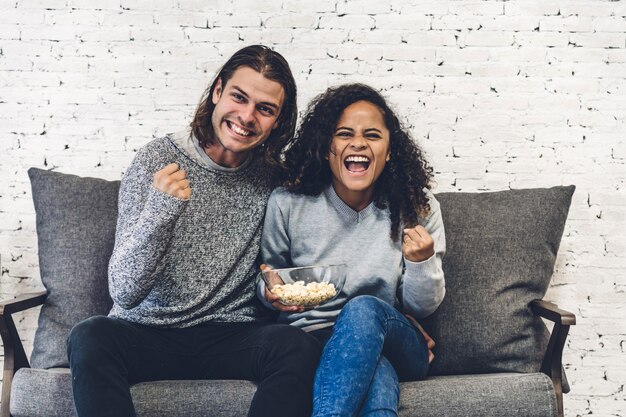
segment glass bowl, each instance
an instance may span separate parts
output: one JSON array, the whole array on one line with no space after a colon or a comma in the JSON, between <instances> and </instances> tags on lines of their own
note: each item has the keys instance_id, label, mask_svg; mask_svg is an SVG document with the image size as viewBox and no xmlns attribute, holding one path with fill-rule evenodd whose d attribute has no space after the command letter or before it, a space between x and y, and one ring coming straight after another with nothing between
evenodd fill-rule
<instances>
[{"instance_id":1,"label":"glass bowl","mask_svg":"<svg viewBox=\"0 0 626 417\"><path fill-rule=\"evenodd\" d=\"M262 276L269 291L276 295L282 304L307 308L313 308L333 300L342 290L346 277L346 265L341 263L336 265L328 265L275 269L262 272Z\"/></svg>"}]
</instances>

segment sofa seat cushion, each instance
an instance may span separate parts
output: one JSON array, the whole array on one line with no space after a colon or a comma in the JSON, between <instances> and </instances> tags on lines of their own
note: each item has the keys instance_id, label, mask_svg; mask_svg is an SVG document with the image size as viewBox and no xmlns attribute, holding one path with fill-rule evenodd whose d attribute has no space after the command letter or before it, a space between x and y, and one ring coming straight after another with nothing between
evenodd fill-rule
<instances>
[{"instance_id":1,"label":"sofa seat cushion","mask_svg":"<svg viewBox=\"0 0 626 417\"><path fill-rule=\"evenodd\" d=\"M465 417L470 416L493 417L541 417L558 416L556 398L551 380L544 373L498 373L496 374L484 374L430 377L424 381L402 383L399 414L402 417L439 417L444 416Z\"/></svg>"},{"instance_id":2,"label":"sofa seat cushion","mask_svg":"<svg viewBox=\"0 0 626 417\"><path fill-rule=\"evenodd\" d=\"M430 377L424 381L401 383L400 417L427 417L434 416L463 417L474 415L499 417L504 416L545 417L556 416L556 398L550 379L542 373L521 374L513 373ZM137 384L130 389L139 417L192 417L196 416L233 417L246 415L256 386L251 382L234 380L196 381L157 381ZM22 368L15 375L12 390L11 413L15 417L75 416L71 392L71 376L68 368L58 368L49 370Z\"/></svg>"}]
</instances>

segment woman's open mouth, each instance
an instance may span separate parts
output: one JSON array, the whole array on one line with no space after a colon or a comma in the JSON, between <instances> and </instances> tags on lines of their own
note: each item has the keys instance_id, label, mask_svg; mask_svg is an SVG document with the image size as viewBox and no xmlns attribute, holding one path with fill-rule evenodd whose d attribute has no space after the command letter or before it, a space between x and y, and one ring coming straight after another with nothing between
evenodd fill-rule
<instances>
[{"instance_id":1,"label":"woman's open mouth","mask_svg":"<svg viewBox=\"0 0 626 417\"><path fill-rule=\"evenodd\" d=\"M367 157L362 155L350 155L344 159L344 165L349 172L354 173L364 173L369 168L371 160Z\"/></svg>"}]
</instances>

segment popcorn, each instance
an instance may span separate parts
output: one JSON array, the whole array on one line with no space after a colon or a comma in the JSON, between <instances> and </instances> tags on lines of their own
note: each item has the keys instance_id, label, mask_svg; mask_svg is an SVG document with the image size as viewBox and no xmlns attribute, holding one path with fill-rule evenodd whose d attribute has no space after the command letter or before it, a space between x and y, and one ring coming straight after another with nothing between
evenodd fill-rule
<instances>
[{"instance_id":1,"label":"popcorn","mask_svg":"<svg viewBox=\"0 0 626 417\"><path fill-rule=\"evenodd\" d=\"M272 293L278 296L281 303L287 305L294 305L306 307L310 307L315 306L334 297L336 293L335 284L322 282L311 282L305 285L303 281L297 281L292 284L278 284L273 286Z\"/></svg>"}]
</instances>

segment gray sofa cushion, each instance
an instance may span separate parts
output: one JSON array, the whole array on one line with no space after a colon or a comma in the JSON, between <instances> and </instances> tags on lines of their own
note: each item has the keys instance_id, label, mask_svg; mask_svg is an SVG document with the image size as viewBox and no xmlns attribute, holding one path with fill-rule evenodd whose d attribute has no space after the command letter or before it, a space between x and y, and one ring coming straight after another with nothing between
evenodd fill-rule
<instances>
[{"instance_id":1,"label":"gray sofa cushion","mask_svg":"<svg viewBox=\"0 0 626 417\"><path fill-rule=\"evenodd\" d=\"M400 417L463 417L472 416L495 417L544 417L556 415L556 399L550 379L542 373L522 374L503 373L452 377L432 377L424 381L402 383L399 411ZM193 417L198 416L221 417L237 417L246 415L256 386L248 381L221 381L162 381L142 383L131 387L131 392L139 417ZM71 396L71 378L68 370L23 369L16 373L13 385L11 412L14 417L33 417L60 416L75 417Z\"/></svg>"},{"instance_id":2,"label":"gray sofa cushion","mask_svg":"<svg viewBox=\"0 0 626 417\"><path fill-rule=\"evenodd\" d=\"M430 371L430 375L452 375L497 372L538 372L547 346L548 332L542 320L532 314L528 306L532 300L543 298L550 283L556 256L575 186L560 186L546 189L528 189L483 193L441 193L436 196L440 203L447 239L447 251L443 264L446 280L446 297L438 310L424 321L424 326L436 342L435 358Z\"/></svg>"},{"instance_id":3,"label":"gray sofa cushion","mask_svg":"<svg viewBox=\"0 0 626 417\"><path fill-rule=\"evenodd\" d=\"M32 168L28 172L30 177L36 214L40 273L43 284L47 290L48 296L41 310L38 328L35 335L31 363L33 367L44 368L67 366L66 339L73 325L90 316L98 314L108 314L112 304L108 291L107 278L108 262L113 248L117 211L119 181L109 181L93 178L85 178Z\"/></svg>"}]
</instances>

